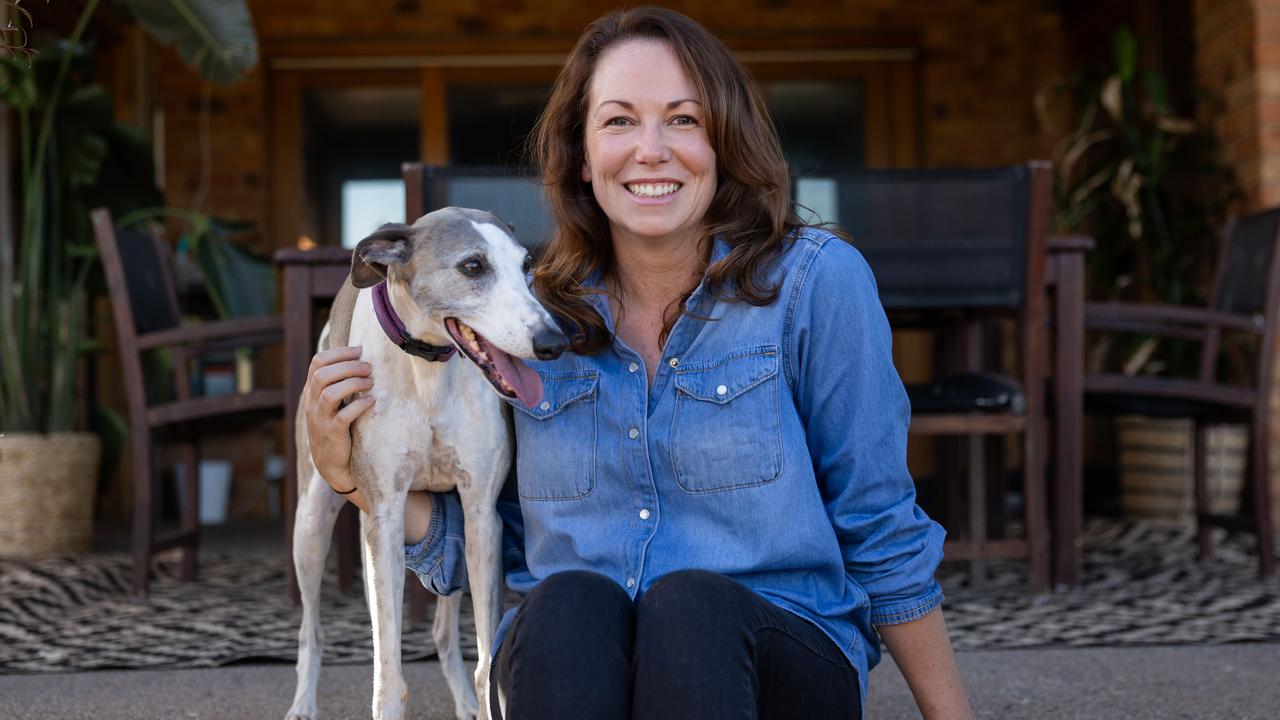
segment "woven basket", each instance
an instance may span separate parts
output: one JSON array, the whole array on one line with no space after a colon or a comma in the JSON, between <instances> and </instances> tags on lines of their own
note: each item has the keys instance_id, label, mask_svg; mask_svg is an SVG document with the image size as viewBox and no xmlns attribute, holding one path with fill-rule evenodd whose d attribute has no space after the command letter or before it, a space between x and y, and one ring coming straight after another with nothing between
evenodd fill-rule
<instances>
[{"instance_id":1,"label":"woven basket","mask_svg":"<svg viewBox=\"0 0 1280 720\"><path fill-rule=\"evenodd\" d=\"M98 436L90 433L60 433L48 434L4 433L0 435L0 556L27 558L89 550L92 542L93 512L100 448Z\"/></svg>"},{"instance_id":2,"label":"woven basket","mask_svg":"<svg viewBox=\"0 0 1280 720\"><path fill-rule=\"evenodd\" d=\"M1121 416L1117 419L1120 453L1120 476L1123 508L1126 516L1181 527L1194 527L1193 424L1189 419L1150 418L1139 416ZM1209 494L1209 512L1216 514L1234 514L1239 512L1244 481L1248 436L1246 427L1239 425L1216 425L1209 428L1207 439L1207 483Z\"/></svg>"}]
</instances>

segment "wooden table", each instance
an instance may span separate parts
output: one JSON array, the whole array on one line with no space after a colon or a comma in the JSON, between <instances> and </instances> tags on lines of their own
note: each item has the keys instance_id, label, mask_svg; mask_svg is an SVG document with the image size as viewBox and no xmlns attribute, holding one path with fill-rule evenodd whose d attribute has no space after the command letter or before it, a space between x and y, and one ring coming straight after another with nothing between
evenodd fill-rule
<instances>
[{"instance_id":1,"label":"wooden table","mask_svg":"<svg viewBox=\"0 0 1280 720\"><path fill-rule=\"evenodd\" d=\"M1055 590L1080 584L1083 534L1083 392L1084 350L1085 254L1095 246L1092 238L1075 236L1057 236L1049 239L1046 282L1052 295L1052 330L1053 434L1054 470L1051 481L1051 573Z\"/></svg>"},{"instance_id":2,"label":"wooden table","mask_svg":"<svg viewBox=\"0 0 1280 720\"><path fill-rule=\"evenodd\" d=\"M284 366L286 470L282 485L282 495L285 538L287 585L292 598L297 602L299 595L292 555L294 520L298 496L297 460L294 427L299 398L306 381L311 358L315 354L322 318L349 273L352 251L342 248L319 248L313 250L281 249L273 257L282 273L284 336ZM351 508L345 508L339 519L339 569L338 578L341 591L349 591L355 562L349 543L342 540L353 532L354 519Z\"/></svg>"}]
</instances>

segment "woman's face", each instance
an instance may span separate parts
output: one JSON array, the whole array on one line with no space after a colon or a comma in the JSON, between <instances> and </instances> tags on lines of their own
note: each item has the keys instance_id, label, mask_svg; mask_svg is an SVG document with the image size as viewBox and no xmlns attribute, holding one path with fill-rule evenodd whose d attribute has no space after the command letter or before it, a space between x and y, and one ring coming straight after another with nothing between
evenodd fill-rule
<instances>
[{"instance_id":1,"label":"woman's face","mask_svg":"<svg viewBox=\"0 0 1280 720\"><path fill-rule=\"evenodd\" d=\"M585 140L586 154L581 178L592 185L594 196L609 220L614 243L696 242L716 190L716 157L705 128L705 110L696 90L669 46L658 40L630 40L609 49L599 58L589 87Z\"/></svg>"}]
</instances>

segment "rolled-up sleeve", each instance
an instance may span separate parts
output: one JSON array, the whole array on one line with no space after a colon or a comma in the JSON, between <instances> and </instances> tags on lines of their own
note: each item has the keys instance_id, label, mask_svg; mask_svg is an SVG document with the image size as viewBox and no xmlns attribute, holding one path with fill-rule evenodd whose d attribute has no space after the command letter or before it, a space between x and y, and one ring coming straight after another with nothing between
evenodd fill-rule
<instances>
[{"instance_id":1,"label":"rolled-up sleeve","mask_svg":"<svg viewBox=\"0 0 1280 720\"><path fill-rule=\"evenodd\" d=\"M425 587L436 595L449 595L465 587L467 581L464 544L464 518L457 491L443 493L432 493L432 516L427 536L419 543L405 547L405 567L415 572Z\"/></svg>"},{"instance_id":2,"label":"rolled-up sleeve","mask_svg":"<svg viewBox=\"0 0 1280 720\"><path fill-rule=\"evenodd\" d=\"M891 334L869 265L853 247L832 237L818 251L805 269L791 301L786 371L805 425L808 445L829 518L835 530L848 575L868 594L873 625L904 623L926 615L941 603L943 592L933 576L941 559L945 532L917 506L914 484L905 464L910 409L904 388L892 361Z\"/></svg>"}]
</instances>

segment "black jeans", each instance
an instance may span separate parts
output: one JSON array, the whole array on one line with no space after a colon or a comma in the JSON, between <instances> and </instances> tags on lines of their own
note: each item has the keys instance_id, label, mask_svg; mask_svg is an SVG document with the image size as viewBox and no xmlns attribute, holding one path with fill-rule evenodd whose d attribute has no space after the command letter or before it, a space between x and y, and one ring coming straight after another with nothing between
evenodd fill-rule
<instances>
[{"instance_id":1,"label":"black jeans","mask_svg":"<svg viewBox=\"0 0 1280 720\"><path fill-rule=\"evenodd\" d=\"M493 718L500 718L497 689L505 694L509 720L545 718L602 720L625 719L801 718L811 720L860 718L858 674L833 642L815 626L779 608L732 579L707 571L681 571L659 579L636 603L612 580L591 572L575 571L556 574L543 581L525 598L492 666L490 699Z\"/></svg>"}]
</instances>

